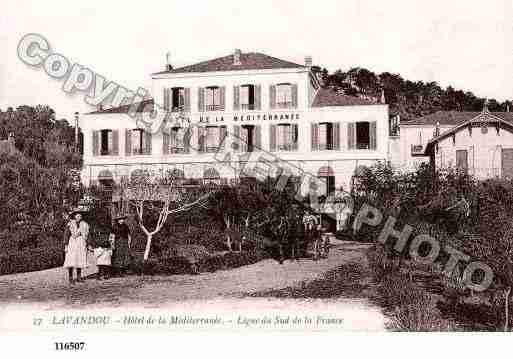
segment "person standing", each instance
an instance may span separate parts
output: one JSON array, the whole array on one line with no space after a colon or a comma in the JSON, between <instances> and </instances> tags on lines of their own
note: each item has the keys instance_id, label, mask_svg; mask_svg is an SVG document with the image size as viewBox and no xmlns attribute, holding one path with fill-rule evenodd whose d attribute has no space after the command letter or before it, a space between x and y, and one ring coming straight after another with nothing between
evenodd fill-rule
<instances>
[{"instance_id":1,"label":"person standing","mask_svg":"<svg viewBox=\"0 0 513 359\"><path fill-rule=\"evenodd\" d=\"M76 282L83 282L82 273L82 269L87 267L87 245L89 237L89 226L82 218L82 211L76 210L69 214L71 219L67 224L64 235L64 244L65 256L64 267L68 269L69 281L70 285L75 283L73 276L74 269L76 269Z\"/></svg>"},{"instance_id":2,"label":"person standing","mask_svg":"<svg viewBox=\"0 0 513 359\"><path fill-rule=\"evenodd\" d=\"M114 240L114 247L112 259L112 265L118 273L122 275L126 273L130 264L131 236L129 227L125 221L127 216L120 215L115 218L116 223L113 228Z\"/></svg>"}]
</instances>

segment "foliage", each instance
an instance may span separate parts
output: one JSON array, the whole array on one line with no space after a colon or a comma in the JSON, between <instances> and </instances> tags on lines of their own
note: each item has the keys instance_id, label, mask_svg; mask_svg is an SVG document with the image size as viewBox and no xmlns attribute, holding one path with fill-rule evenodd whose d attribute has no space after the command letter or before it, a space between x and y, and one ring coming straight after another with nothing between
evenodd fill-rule
<instances>
[{"instance_id":1,"label":"foliage","mask_svg":"<svg viewBox=\"0 0 513 359\"><path fill-rule=\"evenodd\" d=\"M378 74L361 67L354 67L346 71L338 70L330 74L326 69L321 70L318 66L313 69L321 74L324 86L334 88L352 96L366 96L379 99L383 89L387 105L389 104L391 114L398 114L406 121L442 110L449 111L481 111L485 99L479 98L469 91L458 90L450 86L444 89L436 82L410 81L397 74L386 72ZM500 103L494 99L489 99L489 111L506 111L507 107L512 105L511 100Z\"/></svg>"}]
</instances>

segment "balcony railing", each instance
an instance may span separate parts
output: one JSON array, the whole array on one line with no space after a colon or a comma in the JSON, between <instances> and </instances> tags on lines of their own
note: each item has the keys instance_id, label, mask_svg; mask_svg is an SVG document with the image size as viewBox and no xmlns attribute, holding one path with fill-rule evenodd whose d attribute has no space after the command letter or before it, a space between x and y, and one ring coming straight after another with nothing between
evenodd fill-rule
<instances>
[{"instance_id":1,"label":"balcony railing","mask_svg":"<svg viewBox=\"0 0 513 359\"><path fill-rule=\"evenodd\" d=\"M171 111L174 112L183 112L185 109L184 105L179 105L181 106L176 106L172 107Z\"/></svg>"},{"instance_id":2,"label":"balcony railing","mask_svg":"<svg viewBox=\"0 0 513 359\"><path fill-rule=\"evenodd\" d=\"M318 144L318 150L333 150L335 149L333 145L334 144L328 143L324 144Z\"/></svg>"},{"instance_id":3,"label":"balcony railing","mask_svg":"<svg viewBox=\"0 0 513 359\"><path fill-rule=\"evenodd\" d=\"M293 107L293 103L290 101L286 101L288 102L278 102L276 103L276 107L282 109L292 108Z\"/></svg>"},{"instance_id":4,"label":"balcony railing","mask_svg":"<svg viewBox=\"0 0 513 359\"><path fill-rule=\"evenodd\" d=\"M185 148L183 147L170 147L170 151L168 151L172 154L185 154L186 152Z\"/></svg>"},{"instance_id":5,"label":"balcony railing","mask_svg":"<svg viewBox=\"0 0 513 359\"><path fill-rule=\"evenodd\" d=\"M211 104L207 104L206 107L206 111L219 111L223 110L223 107L220 105L219 104L215 105Z\"/></svg>"},{"instance_id":6,"label":"balcony railing","mask_svg":"<svg viewBox=\"0 0 513 359\"><path fill-rule=\"evenodd\" d=\"M411 147L411 154L414 155L420 155L424 153L424 146L420 144L421 145L417 144L416 145L412 144Z\"/></svg>"},{"instance_id":7,"label":"balcony railing","mask_svg":"<svg viewBox=\"0 0 513 359\"><path fill-rule=\"evenodd\" d=\"M244 110L255 110L255 104L241 104L241 109Z\"/></svg>"}]
</instances>

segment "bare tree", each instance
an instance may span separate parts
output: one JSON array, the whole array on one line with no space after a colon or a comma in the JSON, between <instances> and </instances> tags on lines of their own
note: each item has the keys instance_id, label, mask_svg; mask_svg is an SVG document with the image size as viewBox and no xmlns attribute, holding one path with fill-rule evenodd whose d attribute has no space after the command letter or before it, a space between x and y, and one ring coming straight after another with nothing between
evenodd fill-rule
<instances>
[{"instance_id":1,"label":"bare tree","mask_svg":"<svg viewBox=\"0 0 513 359\"><path fill-rule=\"evenodd\" d=\"M213 193L212 188L203 187L187 188L181 185L181 180L174 178L168 178L164 181L160 178L153 178L149 176L145 176L129 182L121 184L121 198L135 207L138 225L146 236L146 242L143 260L147 262L150 252L153 238L163 227L170 216L175 216L181 213L189 211L195 208L202 207L206 208L210 197ZM149 228L149 224L145 222L145 210L149 210L159 214L157 221L154 225L153 229Z\"/></svg>"}]
</instances>

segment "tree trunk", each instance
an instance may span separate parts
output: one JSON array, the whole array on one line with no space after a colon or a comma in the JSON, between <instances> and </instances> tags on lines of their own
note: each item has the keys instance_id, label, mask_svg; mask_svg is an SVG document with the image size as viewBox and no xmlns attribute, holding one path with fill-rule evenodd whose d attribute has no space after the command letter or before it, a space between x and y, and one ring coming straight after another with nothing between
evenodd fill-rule
<instances>
[{"instance_id":1,"label":"tree trunk","mask_svg":"<svg viewBox=\"0 0 513 359\"><path fill-rule=\"evenodd\" d=\"M152 239L152 235L147 235L147 240L144 254L143 261L146 262L148 260L151 246Z\"/></svg>"},{"instance_id":2,"label":"tree trunk","mask_svg":"<svg viewBox=\"0 0 513 359\"><path fill-rule=\"evenodd\" d=\"M509 298L511 291L511 287L508 287L507 291L506 289L505 292L505 316L504 331L507 332L509 328Z\"/></svg>"}]
</instances>

